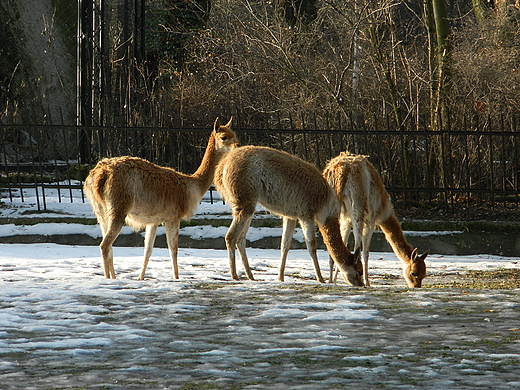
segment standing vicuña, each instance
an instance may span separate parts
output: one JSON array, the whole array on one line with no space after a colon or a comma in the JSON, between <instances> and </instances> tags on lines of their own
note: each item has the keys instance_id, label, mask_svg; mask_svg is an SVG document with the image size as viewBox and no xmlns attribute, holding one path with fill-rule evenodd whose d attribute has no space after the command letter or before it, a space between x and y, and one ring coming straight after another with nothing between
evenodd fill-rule
<instances>
[{"instance_id":1,"label":"standing vicu\u00f1a","mask_svg":"<svg viewBox=\"0 0 520 390\"><path fill-rule=\"evenodd\" d=\"M278 279L283 282L283 270L294 232L296 220L300 221L308 250L313 260L318 281L323 282L316 253L315 222L317 222L328 250L347 282L355 286L362 286L362 266L359 251L353 256L342 241L339 224L339 203L334 193L316 167L292 155L278 150L265 147L244 146L229 153L218 165L215 175L215 185L225 200L232 208L233 220L225 238L229 257L230 272L233 279L238 279L235 261L235 246L239 250L247 277L253 280L246 253L246 234L258 202L273 213L283 217L283 234L281 246L281 263Z\"/></svg>"},{"instance_id":2,"label":"standing vicu\u00f1a","mask_svg":"<svg viewBox=\"0 0 520 390\"><path fill-rule=\"evenodd\" d=\"M376 169L368 160L367 156L355 155L343 152L330 161L325 168L323 174L329 183L336 192L341 204L341 229L344 242L346 243L352 227L355 240L354 249L362 248L362 255L364 267L364 277L365 285L369 286L368 273L368 258L372 234L376 225L380 226L394 252L403 264L403 275L410 287L421 287L422 281L426 275L426 266L424 261L430 250L419 256L417 249L413 249L407 242L394 212L389 195Z\"/></svg>"},{"instance_id":3,"label":"standing vicu\u00f1a","mask_svg":"<svg viewBox=\"0 0 520 390\"><path fill-rule=\"evenodd\" d=\"M158 166L142 159L128 156L102 159L91 171L85 182L84 188L100 225L103 237L100 247L106 278L115 278L112 245L125 223L137 229L146 227L144 261L139 277L140 280L144 279L147 264L152 252L158 225L164 223L175 279L179 278L177 262L178 239L180 220L190 218L204 195L212 183L216 165L227 152L240 144L231 128L231 120L223 127L217 117L201 164L194 174L188 175L176 171L170 168Z\"/></svg>"}]
</instances>

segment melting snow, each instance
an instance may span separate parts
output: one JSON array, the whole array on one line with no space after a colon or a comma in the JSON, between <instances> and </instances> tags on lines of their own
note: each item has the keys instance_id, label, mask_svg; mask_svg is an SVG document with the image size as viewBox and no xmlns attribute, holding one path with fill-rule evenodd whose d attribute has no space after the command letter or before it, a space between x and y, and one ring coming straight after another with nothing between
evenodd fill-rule
<instances>
[{"instance_id":1,"label":"melting snow","mask_svg":"<svg viewBox=\"0 0 520 390\"><path fill-rule=\"evenodd\" d=\"M106 280L103 275L98 247L45 244L0 244L0 376L2 389L94 388L210 388L273 389L386 388L465 389L486 388L503 389L520 388L520 327L518 291L460 291L437 289L407 290L402 278L400 264L393 253L370 253L370 273L373 281L385 273L399 277L399 287L375 287L369 290L351 288L342 283L333 289L315 282L312 263L306 250L290 250L284 284L276 281L279 251L247 248L256 281L230 281L226 250L179 249L180 281L173 281L168 249L155 248L144 282L136 280L142 260L142 248L114 247L116 280ZM433 254L427 258L428 274L479 269L518 268L519 258L482 255L470 256L437 256ZM0 225L0 235L19 234L44 234L84 233L99 237L98 226L53 223L28 226ZM62 202L48 205L53 211L80 216L92 216L87 204ZM225 235L225 228L193 227L188 229L193 236L217 237ZM2 217L13 217L35 205L29 202L2 210ZM225 206L203 204L197 215L204 216ZM276 229L251 229L253 235L279 235ZM319 250L323 274L328 275L328 254Z\"/></svg>"}]
</instances>

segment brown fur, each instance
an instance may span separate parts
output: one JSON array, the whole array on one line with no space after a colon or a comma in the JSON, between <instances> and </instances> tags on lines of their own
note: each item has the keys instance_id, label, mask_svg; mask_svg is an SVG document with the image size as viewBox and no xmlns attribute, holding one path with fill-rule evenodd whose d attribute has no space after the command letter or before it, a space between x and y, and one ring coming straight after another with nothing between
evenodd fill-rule
<instances>
[{"instance_id":1,"label":"brown fur","mask_svg":"<svg viewBox=\"0 0 520 390\"><path fill-rule=\"evenodd\" d=\"M100 247L104 268L104 273L107 278L115 278L113 263L112 245L119 234L125 222L136 229L146 228L144 260L139 279L144 279L147 264L151 255L158 225L164 223L175 278L178 278L177 258L178 246L178 236L180 220L191 218L201 199L212 183L216 165L227 152L240 144L231 128L231 119L226 126L221 126L217 117L201 164L193 175L187 175L166 167L158 166L140 158L126 156L102 159L91 171L84 184L85 192L90 201L101 228L103 237Z\"/></svg>"},{"instance_id":2,"label":"brown fur","mask_svg":"<svg viewBox=\"0 0 520 390\"><path fill-rule=\"evenodd\" d=\"M377 171L369 161L367 156L355 155L343 152L328 163L324 170L323 175L334 189L341 204L341 228L344 242L346 243L352 226L355 240L354 249L362 248L365 284L369 286L368 273L368 258L370 243L373 231L376 225L380 226L385 235L385 239L389 242L398 258L403 262L403 274L410 287L421 287L422 281L426 275L426 266L424 260L428 253L418 256L417 249L413 249L407 242L394 212L389 195Z\"/></svg>"},{"instance_id":3,"label":"brown fur","mask_svg":"<svg viewBox=\"0 0 520 390\"><path fill-rule=\"evenodd\" d=\"M278 278L283 282L283 270L294 232L294 228L298 219L302 228L308 250L312 258L318 281L323 282L316 253L315 222L318 224L330 253L347 281L356 286L362 285L362 266L359 261L359 252L353 256L342 242L339 227L339 203L334 193L315 166L287 153L274 149L265 147L245 146L231 152L218 164L215 176L215 185L227 203L231 205L233 214L233 221L226 235L226 241L230 264L230 272L233 279L238 279L235 262L235 246L239 250L247 277L252 280L254 279L250 270L245 248L246 244L245 237L255 210L257 203L283 218L283 230L281 263Z\"/></svg>"}]
</instances>

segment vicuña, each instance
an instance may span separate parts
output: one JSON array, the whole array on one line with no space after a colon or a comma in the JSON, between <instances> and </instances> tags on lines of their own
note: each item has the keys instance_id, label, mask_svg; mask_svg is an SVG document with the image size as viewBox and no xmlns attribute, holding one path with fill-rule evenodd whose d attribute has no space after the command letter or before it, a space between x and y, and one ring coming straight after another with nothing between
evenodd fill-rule
<instances>
[{"instance_id":1,"label":"vicu\u00f1a","mask_svg":"<svg viewBox=\"0 0 520 390\"><path fill-rule=\"evenodd\" d=\"M225 238L229 259L231 278L238 280L235 261L235 247L238 248L247 278L253 280L246 252L246 234L258 202L272 213L283 217L283 235L281 243L281 262L278 279L283 282L286 258L292 241L296 220L300 221L308 251L312 257L317 279L323 283L316 252L315 221L317 223L331 257L337 265L346 281L355 286L362 286L362 267L359 250L353 256L342 241L339 224L339 215L340 207L337 197L315 166L285 152L266 147L244 146L228 153L218 165L215 175L215 185L225 201L232 207L233 220Z\"/></svg>"},{"instance_id":2,"label":"vicu\u00f1a","mask_svg":"<svg viewBox=\"0 0 520 390\"><path fill-rule=\"evenodd\" d=\"M322 173L335 192L341 204L341 230L344 242L347 243L351 228L354 235L354 249L362 248L362 256L364 267L364 284L369 287L368 270L368 259L371 239L376 224L382 229L386 239L403 265L403 274L409 287L421 287L422 281L426 275L425 259L430 250L418 256L418 250L413 248L407 242L397 219L387 191L378 172L365 156L343 152L329 162Z\"/></svg>"},{"instance_id":3,"label":"vicu\u00f1a","mask_svg":"<svg viewBox=\"0 0 520 390\"><path fill-rule=\"evenodd\" d=\"M125 223L136 229L146 228L144 256L144 260L139 279L144 279L148 262L152 252L157 230L159 224L164 224L169 251L172 259L174 278L179 279L177 260L180 219L190 219L202 198L212 183L216 166L225 154L240 144L231 128L231 119L225 126L221 126L217 117L201 165L194 174L189 175L178 172L173 169L156 165L140 158L126 156L102 159L90 172L84 184L84 188L101 228L103 238L100 244L101 255L103 260L104 274L106 278L115 278L112 246Z\"/></svg>"}]
</instances>

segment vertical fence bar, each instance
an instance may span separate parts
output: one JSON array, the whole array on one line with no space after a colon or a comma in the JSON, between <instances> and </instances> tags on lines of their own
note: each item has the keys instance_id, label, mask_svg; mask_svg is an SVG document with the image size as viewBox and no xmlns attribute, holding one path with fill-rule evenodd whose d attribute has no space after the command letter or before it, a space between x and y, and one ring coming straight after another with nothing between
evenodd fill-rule
<instances>
[{"instance_id":1,"label":"vertical fence bar","mask_svg":"<svg viewBox=\"0 0 520 390\"><path fill-rule=\"evenodd\" d=\"M294 134L296 126L295 125L293 121L292 115L293 114L289 113L290 125L291 134L290 132L291 148L291 153L294 155L296 155L296 146Z\"/></svg>"},{"instance_id":2,"label":"vertical fence bar","mask_svg":"<svg viewBox=\"0 0 520 390\"><path fill-rule=\"evenodd\" d=\"M512 158L511 165L512 166L511 173L511 189L514 190L514 194L511 198L516 200L517 208L520 207L519 202L519 194L518 177L517 177L519 169L518 153L517 132L515 123L515 115L511 113L510 117L511 137L510 135L511 143L511 160Z\"/></svg>"},{"instance_id":3,"label":"vertical fence bar","mask_svg":"<svg viewBox=\"0 0 520 390\"><path fill-rule=\"evenodd\" d=\"M504 122L504 118L502 114L500 114L500 127L501 137L500 135L501 143L501 160L500 158L501 163L502 171L500 183L501 185L503 200L504 208L507 204L506 181L507 172L506 163L506 136L508 136L505 131Z\"/></svg>"},{"instance_id":4,"label":"vertical fence bar","mask_svg":"<svg viewBox=\"0 0 520 390\"><path fill-rule=\"evenodd\" d=\"M418 163L417 150L417 136L418 135L415 134L411 135L411 141L410 146L412 149L412 162L413 166L417 168L419 167ZM414 189L414 201L417 202L419 198L418 189L418 175L416 174L412 175L411 182L412 185ZM414 171L419 172L419 168Z\"/></svg>"},{"instance_id":5,"label":"vertical fence bar","mask_svg":"<svg viewBox=\"0 0 520 390\"><path fill-rule=\"evenodd\" d=\"M58 197L58 203L61 203L61 176L59 170L57 159L58 153L56 148L56 144L57 144L55 139L54 132L50 130L50 139L54 156L53 161L54 169L56 177L56 186Z\"/></svg>"},{"instance_id":6,"label":"vertical fence bar","mask_svg":"<svg viewBox=\"0 0 520 390\"><path fill-rule=\"evenodd\" d=\"M388 117L386 116L382 118L382 122L381 127L385 126L386 124L386 129L387 131L385 136L387 148L386 147L387 153L387 162L388 162L386 166L388 171L389 179L389 183L392 187L396 187L393 171L392 164L390 164L390 161L395 161L395 156L392 155L392 140L390 135L389 128Z\"/></svg>"},{"instance_id":7,"label":"vertical fence bar","mask_svg":"<svg viewBox=\"0 0 520 390\"><path fill-rule=\"evenodd\" d=\"M69 188L69 194L71 203L73 202L73 198L72 183L70 173L70 158L68 144L67 139L66 128L62 128L61 134L62 133L64 147L64 151L65 155L64 156L67 175L66 174L67 181ZM80 166L82 165L77 164Z\"/></svg>"},{"instance_id":8,"label":"vertical fence bar","mask_svg":"<svg viewBox=\"0 0 520 390\"><path fill-rule=\"evenodd\" d=\"M272 140L271 127L269 121L267 124L267 134L268 132L266 139L267 137L267 145L268 147L272 147Z\"/></svg>"},{"instance_id":9,"label":"vertical fence bar","mask_svg":"<svg viewBox=\"0 0 520 390\"><path fill-rule=\"evenodd\" d=\"M31 155L31 159L30 157L33 177L33 183L35 194L37 206L37 210L41 212L41 208L39 194L38 183L36 167L35 161L36 161L33 148L31 147L29 148ZM29 133L29 137L32 138L31 133ZM29 141L30 143L30 138Z\"/></svg>"},{"instance_id":10,"label":"vertical fence bar","mask_svg":"<svg viewBox=\"0 0 520 390\"><path fill-rule=\"evenodd\" d=\"M481 143L480 126L478 114L475 114L474 117L475 125L474 123L475 133L476 151L477 177L477 205L480 206L482 205L482 168Z\"/></svg>"},{"instance_id":11,"label":"vertical fence bar","mask_svg":"<svg viewBox=\"0 0 520 390\"><path fill-rule=\"evenodd\" d=\"M316 158L315 165L319 168L317 169L322 169L322 167L320 157L320 150L319 146L321 137L318 133L318 129L317 124L315 112L313 112L313 122L314 128L313 128L316 132L317 138L316 136L315 143L315 148Z\"/></svg>"},{"instance_id":12,"label":"vertical fence bar","mask_svg":"<svg viewBox=\"0 0 520 390\"><path fill-rule=\"evenodd\" d=\"M42 129L40 128L41 129L36 129L36 133L38 137L37 145L38 163L40 176L41 188L43 208L45 210L47 210L45 184L44 180L43 158L43 154L42 147L43 143L42 136Z\"/></svg>"},{"instance_id":13,"label":"vertical fence bar","mask_svg":"<svg viewBox=\"0 0 520 390\"><path fill-rule=\"evenodd\" d=\"M488 114L488 133L489 131L488 139L488 143L489 165L489 169L490 175L489 180L490 184L489 187L491 202L493 205L495 201L495 191L494 193L495 185L494 162L493 140L492 129L492 123L491 116L492 115Z\"/></svg>"},{"instance_id":14,"label":"vertical fence bar","mask_svg":"<svg viewBox=\"0 0 520 390\"><path fill-rule=\"evenodd\" d=\"M432 200L432 194L433 188L431 166L431 153L430 142L431 144L430 138L432 135L432 129L426 125L428 118L423 118L423 123L425 123L425 138L424 145L425 161L426 165L425 170L426 168L425 176L427 192L427 197L429 202L433 201Z\"/></svg>"},{"instance_id":15,"label":"vertical fence bar","mask_svg":"<svg viewBox=\"0 0 520 390\"><path fill-rule=\"evenodd\" d=\"M467 117L465 114L463 118L464 142L464 163L466 187L467 189L466 196L467 198L466 205L469 209L470 204L471 190L471 186L470 163L470 156L469 151L468 140L469 134L467 126Z\"/></svg>"},{"instance_id":16,"label":"vertical fence bar","mask_svg":"<svg viewBox=\"0 0 520 390\"><path fill-rule=\"evenodd\" d=\"M280 150L284 150L282 131L282 126L281 121L279 115L279 113L277 113L278 127L279 145Z\"/></svg>"},{"instance_id":17,"label":"vertical fence bar","mask_svg":"<svg viewBox=\"0 0 520 390\"><path fill-rule=\"evenodd\" d=\"M441 169L440 182L444 199L443 198L444 202L447 206L448 202L448 188L446 174L447 176L446 159L446 155L444 138L444 127L445 125L442 120L442 117L439 112L438 117L438 121L440 125L439 128L439 143L440 147L439 156L440 160L441 160L439 165Z\"/></svg>"},{"instance_id":18,"label":"vertical fence bar","mask_svg":"<svg viewBox=\"0 0 520 390\"><path fill-rule=\"evenodd\" d=\"M377 167L380 174L381 175L383 168L383 161L386 160L385 155L384 157L383 150L384 150L381 145L381 139L382 137L376 134L375 133L376 148L378 152L373 158L375 157L377 162ZM379 131L379 129L377 125L377 119L375 113L373 119L374 126L374 130ZM367 154L371 156L372 158L372 153L370 153L367 149Z\"/></svg>"},{"instance_id":19,"label":"vertical fence bar","mask_svg":"<svg viewBox=\"0 0 520 390\"><path fill-rule=\"evenodd\" d=\"M24 195L21 175L20 170L20 152L19 147L20 147L15 129L13 129L14 142L15 148L15 157L17 173L17 180L20 186L21 199L23 203L24 201Z\"/></svg>"},{"instance_id":20,"label":"vertical fence bar","mask_svg":"<svg viewBox=\"0 0 520 390\"><path fill-rule=\"evenodd\" d=\"M339 148L339 152L344 151L345 151L345 142L343 134L342 123L342 118L341 114L338 114L338 130L339 144L338 142Z\"/></svg>"},{"instance_id":21,"label":"vertical fence bar","mask_svg":"<svg viewBox=\"0 0 520 390\"><path fill-rule=\"evenodd\" d=\"M445 131L444 135L445 139L445 153L446 153L444 157L446 165L445 175L446 179L447 201L448 206L453 209L455 204L456 196L455 192L453 190L454 177L453 166L453 153L452 146L451 123L451 117L449 114L446 119L448 123L445 123Z\"/></svg>"},{"instance_id":22,"label":"vertical fence bar","mask_svg":"<svg viewBox=\"0 0 520 390\"><path fill-rule=\"evenodd\" d=\"M4 164L4 166L6 174L6 179L10 202L13 202L13 188L11 182L11 174L8 160L7 147L7 141L9 138L8 134L9 132L8 128L3 126L3 125L0 120L0 128L1 132L4 134L4 139L2 143L2 149Z\"/></svg>"},{"instance_id":23,"label":"vertical fence bar","mask_svg":"<svg viewBox=\"0 0 520 390\"><path fill-rule=\"evenodd\" d=\"M303 139L304 155L304 159L307 161L309 161L308 154L308 141L306 131L305 133L306 125L305 118L303 113L302 112L301 123L302 133Z\"/></svg>"},{"instance_id":24,"label":"vertical fence bar","mask_svg":"<svg viewBox=\"0 0 520 390\"><path fill-rule=\"evenodd\" d=\"M331 159L332 155L332 144L333 144L331 128L330 122L330 118L327 112L326 115L326 120L325 124L327 133L327 145L328 155L326 159L323 161L327 161Z\"/></svg>"}]
</instances>

